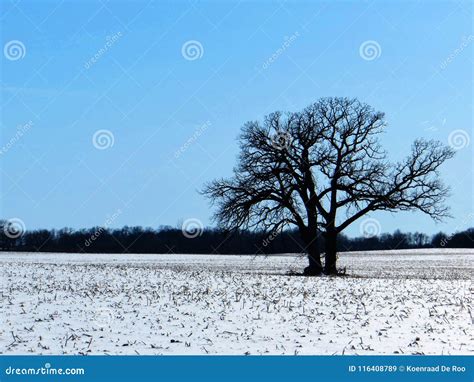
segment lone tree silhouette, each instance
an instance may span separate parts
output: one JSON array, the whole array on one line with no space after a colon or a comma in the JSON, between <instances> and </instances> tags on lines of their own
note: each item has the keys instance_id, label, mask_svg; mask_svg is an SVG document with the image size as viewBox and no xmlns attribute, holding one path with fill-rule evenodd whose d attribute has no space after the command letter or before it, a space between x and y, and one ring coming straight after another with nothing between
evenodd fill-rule
<instances>
[{"instance_id":1,"label":"lone tree silhouette","mask_svg":"<svg viewBox=\"0 0 474 382\"><path fill-rule=\"evenodd\" d=\"M299 230L310 264L305 270L305 275L337 274L337 235L358 219L372 211L401 211L418 210L437 220L449 216L448 208L443 204L449 190L439 178L438 167L454 155L454 151L440 142L419 139L413 143L410 154L402 162L390 163L387 159L387 152L381 148L378 137L385 127L384 114L355 99L339 98L323 98L300 112L284 114L276 112L265 117L263 123L249 122L244 125L240 138L240 153L233 177L229 179L219 179L207 184L203 192L217 208L215 219L221 227L231 230L241 228L275 231L294 224ZM318 243L320 233L324 235L325 251L325 260L323 269Z\"/></svg>"}]
</instances>

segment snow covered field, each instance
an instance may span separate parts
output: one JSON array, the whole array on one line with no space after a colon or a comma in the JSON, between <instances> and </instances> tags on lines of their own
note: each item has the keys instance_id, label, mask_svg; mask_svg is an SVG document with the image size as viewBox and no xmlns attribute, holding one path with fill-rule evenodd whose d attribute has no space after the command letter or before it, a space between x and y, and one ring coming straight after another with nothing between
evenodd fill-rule
<instances>
[{"instance_id":1,"label":"snow covered field","mask_svg":"<svg viewBox=\"0 0 474 382\"><path fill-rule=\"evenodd\" d=\"M301 271L306 264L306 259L293 255L284 255L267 257L198 255L144 255L28 254L0 253L0 353L9 354L345 354L474 354L473 307L474 250L413 250L372 253L348 253L340 256L340 266L347 266L348 277L328 277L312 278L288 276L287 271Z\"/></svg>"}]
</instances>

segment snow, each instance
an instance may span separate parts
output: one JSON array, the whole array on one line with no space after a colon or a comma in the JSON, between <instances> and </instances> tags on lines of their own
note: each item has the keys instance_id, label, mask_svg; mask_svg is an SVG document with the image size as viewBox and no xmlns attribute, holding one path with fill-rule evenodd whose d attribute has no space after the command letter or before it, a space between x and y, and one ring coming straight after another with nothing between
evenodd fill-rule
<instances>
[{"instance_id":1,"label":"snow","mask_svg":"<svg viewBox=\"0 0 474 382\"><path fill-rule=\"evenodd\" d=\"M474 250L408 250L340 254L340 265L347 267L348 277L325 277L311 278L286 275L288 271L301 271L307 262L302 256L288 254L275 256L100 254L0 253L0 319L0 353L5 354L439 354L474 354L472 298L474 267Z\"/></svg>"}]
</instances>

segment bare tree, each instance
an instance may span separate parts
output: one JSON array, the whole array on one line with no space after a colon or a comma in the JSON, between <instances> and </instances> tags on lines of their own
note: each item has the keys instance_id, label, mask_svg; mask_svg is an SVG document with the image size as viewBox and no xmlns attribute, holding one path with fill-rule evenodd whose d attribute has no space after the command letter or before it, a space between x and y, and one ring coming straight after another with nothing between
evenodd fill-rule
<instances>
[{"instance_id":1,"label":"bare tree","mask_svg":"<svg viewBox=\"0 0 474 382\"><path fill-rule=\"evenodd\" d=\"M311 170L322 155L318 151L317 142L322 139L321 131L311 122L312 112L309 107L305 112L291 114L284 116L277 112L266 117L262 125L257 122L249 122L244 125L240 139L240 157L233 178L215 180L205 187L204 192L218 208L215 217L218 224L225 229L250 228L258 228L273 231L281 229L288 225L294 225L298 228L309 259L311 272L318 274L323 272L318 243L317 209L314 179Z\"/></svg>"},{"instance_id":2,"label":"bare tree","mask_svg":"<svg viewBox=\"0 0 474 382\"><path fill-rule=\"evenodd\" d=\"M227 229L248 228L262 228L268 230L275 230L291 224L298 227L309 258L309 265L305 270L306 275L317 275L323 273L318 244L318 231L324 232L325 252L324 274L337 274L337 235L352 223L369 212L380 210L391 211L419 210L438 220L448 216L448 209L443 203L449 189L440 181L437 170L442 163L454 155L454 151L438 142L421 140L414 141L411 152L404 161L392 164L387 159L387 154L381 147L378 137L386 125L383 114L356 100L344 98L324 98L300 112L283 115L278 112L268 115L262 124L251 122L244 125L240 139L240 157L232 178L216 180L206 185L204 192L218 208L215 216L217 223Z\"/></svg>"},{"instance_id":3,"label":"bare tree","mask_svg":"<svg viewBox=\"0 0 474 382\"><path fill-rule=\"evenodd\" d=\"M419 139L413 143L410 154L403 160L397 163L390 163L387 159L387 152L381 148L379 137L386 125L383 114L356 100L341 98L321 99L317 104L317 113L324 122L325 126L323 138L318 144L322 145L325 157L320 161L314 171L318 180L317 205L325 233L325 273L336 274L337 235L358 219L370 212L379 210L388 211L421 211L437 221L449 216L448 209L443 203L449 191L439 178L438 169L441 164L454 155L454 151L440 142Z\"/></svg>"}]
</instances>

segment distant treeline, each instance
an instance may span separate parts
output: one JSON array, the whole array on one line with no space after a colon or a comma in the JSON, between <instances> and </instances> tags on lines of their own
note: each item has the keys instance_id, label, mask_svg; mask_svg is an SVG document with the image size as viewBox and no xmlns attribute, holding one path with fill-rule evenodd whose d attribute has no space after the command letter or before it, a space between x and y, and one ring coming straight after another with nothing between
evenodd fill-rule
<instances>
[{"instance_id":1,"label":"distant treeline","mask_svg":"<svg viewBox=\"0 0 474 382\"><path fill-rule=\"evenodd\" d=\"M275 233L254 232L246 231L226 232L216 229L204 229L184 235L181 229L166 227L156 229L137 227L124 227L120 229L108 229L101 227L77 230L67 228L58 230L40 230L28 231L13 235L2 228L0 232L0 247L2 251L113 253L191 253L246 254L304 253L304 246L297 232L292 230ZM341 235L338 242L338 251L388 250L393 249L428 248L474 248L474 227L465 231L450 235L439 233L430 237L422 233L404 233L398 230L391 234L382 234L377 236L352 238ZM323 253L324 237L321 233L319 242Z\"/></svg>"}]
</instances>

